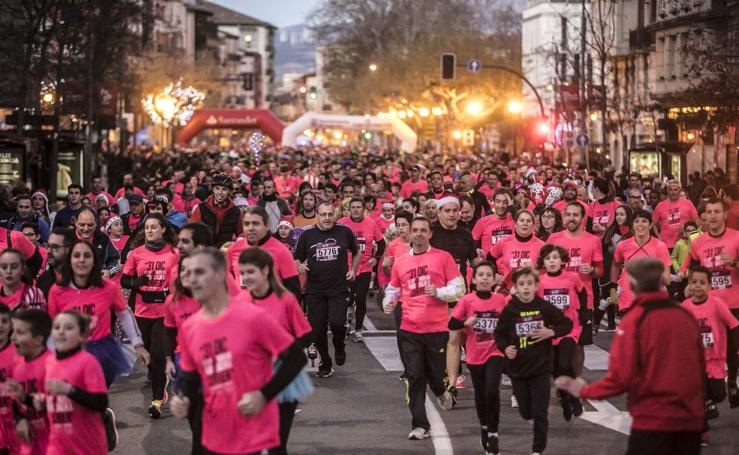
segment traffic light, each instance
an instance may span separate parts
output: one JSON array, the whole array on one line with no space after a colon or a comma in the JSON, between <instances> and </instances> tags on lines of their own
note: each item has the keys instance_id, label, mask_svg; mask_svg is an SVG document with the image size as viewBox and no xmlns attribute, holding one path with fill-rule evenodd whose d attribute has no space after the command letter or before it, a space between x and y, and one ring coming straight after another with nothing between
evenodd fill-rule
<instances>
[{"instance_id":1,"label":"traffic light","mask_svg":"<svg viewBox=\"0 0 739 455\"><path fill-rule=\"evenodd\" d=\"M317 99L318 95L317 88L313 86L309 88L309 92L308 94L309 98L313 100Z\"/></svg>"},{"instance_id":2,"label":"traffic light","mask_svg":"<svg viewBox=\"0 0 739 455\"><path fill-rule=\"evenodd\" d=\"M456 55L452 53L446 53L441 55L441 80L455 80L456 64Z\"/></svg>"}]
</instances>

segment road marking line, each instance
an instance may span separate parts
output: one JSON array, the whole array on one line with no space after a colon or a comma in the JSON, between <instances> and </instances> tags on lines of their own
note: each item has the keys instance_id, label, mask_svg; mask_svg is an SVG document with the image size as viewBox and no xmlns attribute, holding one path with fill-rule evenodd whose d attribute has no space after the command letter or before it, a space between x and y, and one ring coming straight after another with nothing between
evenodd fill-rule
<instances>
[{"instance_id":1,"label":"road marking line","mask_svg":"<svg viewBox=\"0 0 739 455\"><path fill-rule=\"evenodd\" d=\"M431 428L430 434L436 455L453 455L454 453L450 437L440 414L432 402L428 394L425 396L425 407L427 415Z\"/></svg>"},{"instance_id":2,"label":"road marking line","mask_svg":"<svg viewBox=\"0 0 739 455\"><path fill-rule=\"evenodd\" d=\"M585 368L591 371L608 371L608 363L609 353L595 345L588 345L584 347L585 349L585 362L584 364Z\"/></svg>"},{"instance_id":3,"label":"road marking line","mask_svg":"<svg viewBox=\"0 0 739 455\"><path fill-rule=\"evenodd\" d=\"M587 400L597 411L586 411L580 418L590 422L621 433L626 435L630 434L632 420L628 412L618 410L617 408L607 401L595 400Z\"/></svg>"},{"instance_id":4,"label":"road marking line","mask_svg":"<svg viewBox=\"0 0 739 455\"><path fill-rule=\"evenodd\" d=\"M364 324L363 324L367 331L374 332L376 332L378 329L376 327L368 317L365 317Z\"/></svg>"},{"instance_id":5,"label":"road marking line","mask_svg":"<svg viewBox=\"0 0 739 455\"><path fill-rule=\"evenodd\" d=\"M364 338L365 344L371 353L383 367L387 371L402 371L404 370L397 347L396 337L380 336ZM430 433L434 449L436 455L454 455L453 449L450 437L440 414L427 393L424 404L431 429ZM364 324L366 328L374 327L367 317Z\"/></svg>"}]
</instances>

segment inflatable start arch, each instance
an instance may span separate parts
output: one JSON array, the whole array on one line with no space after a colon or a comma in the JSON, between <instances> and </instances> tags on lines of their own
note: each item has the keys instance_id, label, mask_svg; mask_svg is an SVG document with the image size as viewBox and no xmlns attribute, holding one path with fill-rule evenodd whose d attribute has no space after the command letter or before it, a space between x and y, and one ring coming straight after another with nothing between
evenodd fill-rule
<instances>
[{"instance_id":1,"label":"inflatable start arch","mask_svg":"<svg viewBox=\"0 0 739 455\"><path fill-rule=\"evenodd\" d=\"M401 142L401 149L406 152L411 152L415 151L418 139L416 134L406 123L396 118L387 118L359 116L323 114L308 112L296 120L285 128L282 135L282 145L293 147L297 146L297 139L305 129L316 129L329 128L347 130L390 130Z\"/></svg>"},{"instance_id":2,"label":"inflatable start arch","mask_svg":"<svg viewBox=\"0 0 739 455\"><path fill-rule=\"evenodd\" d=\"M179 133L176 142L181 145L186 145L201 131L205 129L260 129L276 144L281 143L283 134L284 125L271 111L264 109L249 110L235 109L202 109L195 112L189 122Z\"/></svg>"}]
</instances>

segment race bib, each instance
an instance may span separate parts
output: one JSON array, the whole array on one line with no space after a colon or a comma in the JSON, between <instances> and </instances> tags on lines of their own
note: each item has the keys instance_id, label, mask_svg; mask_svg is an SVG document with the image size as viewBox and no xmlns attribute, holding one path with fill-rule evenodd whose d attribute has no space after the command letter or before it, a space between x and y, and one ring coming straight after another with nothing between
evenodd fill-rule
<instances>
[{"instance_id":1,"label":"race bib","mask_svg":"<svg viewBox=\"0 0 739 455\"><path fill-rule=\"evenodd\" d=\"M570 297L568 292L567 294L553 293L548 295L546 290L545 292L544 299L545 300L554 306L563 311L569 308L570 304Z\"/></svg>"},{"instance_id":2,"label":"race bib","mask_svg":"<svg viewBox=\"0 0 739 455\"><path fill-rule=\"evenodd\" d=\"M500 229L492 231L492 244L494 245L499 241L512 234L512 230L505 228L504 229Z\"/></svg>"},{"instance_id":3,"label":"race bib","mask_svg":"<svg viewBox=\"0 0 739 455\"><path fill-rule=\"evenodd\" d=\"M520 337L527 337L535 331L544 327L543 320L535 320L531 321L520 322L515 324L516 335Z\"/></svg>"},{"instance_id":4,"label":"race bib","mask_svg":"<svg viewBox=\"0 0 739 455\"><path fill-rule=\"evenodd\" d=\"M361 254L362 253L364 252L366 247L365 240L364 238L359 238L361 239L357 239L358 250Z\"/></svg>"},{"instance_id":5,"label":"race bib","mask_svg":"<svg viewBox=\"0 0 739 455\"><path fill-rule=\"evenodd\" d=\"M494 332L495 328L497 327L498 319L490 317L477 317L477 318L472 329L476 332L481 332L490 333Z\"/></svg>"},{"instance_id":6,"label":"race bib","mask_svg":"<svg viewBox=\"0 0 739 455\"><path fill-rule=\"evenodd\" d=\"M714 340L713 333L711 332L704 332L702 333L701 333L703 345L705 348L712 347L714 344Z\"/></svg>"},{"instance_id":7,"label":"race bib","mask_svg":"<svg viewBox=\"0 0 739 455\"><path fill-rule=\"evenodd\" d=\"M732 280L731 275L729 271L714 271L711 275L711 289L728 289L732 287Z\"/></svg>"}]
</instances>

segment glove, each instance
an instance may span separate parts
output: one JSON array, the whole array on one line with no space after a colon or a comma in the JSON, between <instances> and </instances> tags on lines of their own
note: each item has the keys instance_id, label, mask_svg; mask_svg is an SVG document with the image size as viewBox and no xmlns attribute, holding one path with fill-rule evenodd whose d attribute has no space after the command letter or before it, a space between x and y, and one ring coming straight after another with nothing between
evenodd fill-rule
<instances>
[{"instance_id":1,"label":"glove","mask_svg":"<svg viewBox=\"0 0 739 455\"><path fill-rule=\"evenodd\" d=\"M148 275L142 275L134 280L131 285L135 288L138 288L145 285L149 283L149 279Z\"/></svg>"}]
</instances>

